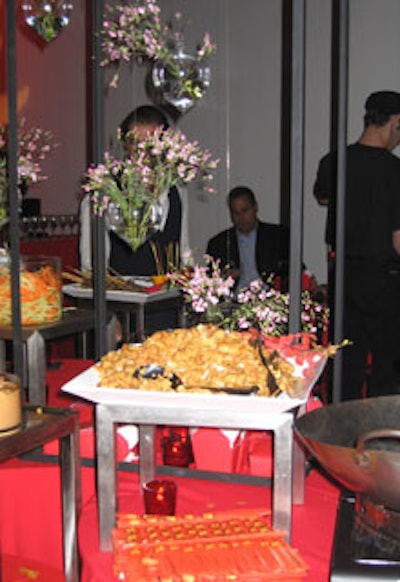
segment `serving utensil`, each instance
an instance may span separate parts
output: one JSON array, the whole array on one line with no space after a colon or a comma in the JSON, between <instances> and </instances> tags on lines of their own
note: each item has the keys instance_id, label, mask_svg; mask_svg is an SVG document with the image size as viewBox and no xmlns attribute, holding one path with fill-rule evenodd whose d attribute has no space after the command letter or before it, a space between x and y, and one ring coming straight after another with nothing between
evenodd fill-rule
<instances>
[{"instance_id":1,"label":"serving utensil","mask_svg":"<svg viewBox=\"0 0 400 582\"><path fill-rule=\"evenodd\" d=\"M132 376L136 378L155 379L163 377L169 380L173 390L178 390L179 386L184 385L183 381L174 373L170 373L166 372L165 368L156 364L148 364L137 367ZM252 395L257 394L260 390L258 386L244 387L237 388L231 387L222 387L222 388L202 386L185 386L185 390L202 390L217 393L224 393L232 395Z\"/></svg>"},{"instance_id":2,"label":"serving utensil","mask_svg":"<svg viewBox=\"0 0 400 582\"><path fill-rule=\"evenodd\" d=\"M278 395L282 392L281 388L277 384L272 365L274 361L279 354L275 351L272 352L266 357L263 351L262 341L260 337L256 341L256 346L257 346L260 359L267 371L267 387L271 396L273 397Z\"/></svg>"}]
</instances>

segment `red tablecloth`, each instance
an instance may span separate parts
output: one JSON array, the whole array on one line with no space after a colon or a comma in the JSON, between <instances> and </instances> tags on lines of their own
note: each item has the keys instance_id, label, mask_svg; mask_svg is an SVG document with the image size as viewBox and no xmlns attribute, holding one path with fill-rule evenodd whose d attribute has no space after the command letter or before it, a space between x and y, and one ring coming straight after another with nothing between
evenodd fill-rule
<instances>
[{"instance_id":1,"label":"red tablecloth","mask_svg":"<svg viewBox=\"0 0 400 582\"><path fill-rule=\"evenodd\" d=\"M61 570L53 568L40 562L29 560L23 557L4 554L1 557L0 578L1 582L22 582L30 580L34 580L36 582L64 582L65 578L64 574Z\"/></svg>"},{"instance_id":2,"label":"red tablecloth","mask_svg":"<svg viewBox=\"0 0 400 582\"><path fill-rule=\"evenodd\" d=\"M305 580L309 582L326 582L329 578L329 565L338 497L338 489L314 470L307 478L306 489L306 498L304 506L295 506L293 512L293 528L291 545L299 550L300 554L310 568ZM178 485L177 514L193 513L244 508L264 508L270 506L270 490L263 487L186 479L174 479ZM112 573L112 553L99 553L96 499L92 498L85 506L82 513L79 528L79 541L83 566L81 582L117 582ZM125 476L120 487L119 503L121 511L142 512L142 501L138 491L137 475L129 477Z\"/></svg>"},{"instance_id":3,"label":"red tablecloth","mask_svg":"<svg viewBox=\"0 0 400 582\"><path fill-rule=\"evenodd\" d=\"M51 465L40 463L32 463L19 460L0 463L0 544L1 552L41 562L55 568L62 569L63 560L62 547L61 502L61 494L60 471L57 465ZM84 469L82 470L83 484L83 498L85 502L93 495L95 488L94 469Z\"/></svg>"},{"instance_id":4,"label":"red tablecloth","mask_svg":"<svg viewBox=\"0 0 400 582\"><path fill-rule=\"evenodd\" d=\"M61 508L59 468L54 465L28 463L23 461L13 461L0 465L0 543L3 552L41 562L57 569L62 569ZM295 506L293 510L293 528L291 545L297 549L310 568L306 582L327 582L338 495L338 489L315 470L307 477L305 506ZM253 508L268 508L270 501L270 492L268 488L220 482L185 479L176 479L178 486L177 510L179 514L246 507ZM79 539L83 568L81 582L114 582L112 571L112 554L99 553L96 503L94 495L95 489L95 469L83 467L82 472L83 496L83 508L79 525ZM141 511L142 503L138 491L138 475L125 473L120 476L119 498L121 511Z\"/></svg>"},{"instance_id":5,"label":"red tablecloth","mask_svg":"<svg viewBox=\"0 0 400 582\"><path fill-rule=\"evenodd\" d=\"M65 408L72 407L80 412L80 421L81 427L93 424L93 418L94 404L61 391L61 387L74 377L93 365L93 360L73 359L64 359L60 361L58 360L53 361L46 373L47 397L47 404L52 407Z\"/></svg>"}]
</instances>

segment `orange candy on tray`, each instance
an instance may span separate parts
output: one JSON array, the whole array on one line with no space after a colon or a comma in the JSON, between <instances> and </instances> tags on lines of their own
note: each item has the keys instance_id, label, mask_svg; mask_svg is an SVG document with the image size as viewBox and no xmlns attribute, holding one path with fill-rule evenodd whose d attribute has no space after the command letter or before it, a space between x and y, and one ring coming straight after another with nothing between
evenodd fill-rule
<instances>
[{"instance_id":1,"label":"orange candy on tray","mask_svg":"<svg viewBox=\"0 0 400 582\"><path fill-rule=\"evenodd\" d=\"M198 516L189 515L181 517L125 515L118 516L117 527L113 532L114 546L114 574L126 582L196 582L200 581L217 582L229 580L236 581L272 581L277 580L289 582L303 580L308 567L295 549L291 548L284 538L284 533L271 530L268 517L265 512L253 510L231 512L223 512Z\"/></svg>"}]
</instances>

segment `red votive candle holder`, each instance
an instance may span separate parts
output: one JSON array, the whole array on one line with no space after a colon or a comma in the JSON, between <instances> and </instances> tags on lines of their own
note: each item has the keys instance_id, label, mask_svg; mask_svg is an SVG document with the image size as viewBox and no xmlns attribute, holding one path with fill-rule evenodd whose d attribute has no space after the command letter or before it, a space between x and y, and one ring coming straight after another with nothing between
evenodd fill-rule
<instances>
[{"instance_id":1,"label":"red votive candle holder","mask_svg":"<svg viewBox=\"0 0 400 582\"><path fill-rule=\"evenodd\" d=\"M187 428L183 429L176 428L178 429L168 429L164 434L162 444L163 464L178 467L188 467L192 460L192 449L189 434Z\"/></svg>"},{"instance_id":2,"label":"red votive candle holder","mask_svg":"<svg viewBox=\"0 0 400 582\"><path fill-rule=\"evenodd\" d=\"M143 485L143 492L145 511L146 514L170 515L175 515L176 499L176 493L177 489L176 485L173 481L165 480L153 480Z\"/></svg>"}]
</instances>

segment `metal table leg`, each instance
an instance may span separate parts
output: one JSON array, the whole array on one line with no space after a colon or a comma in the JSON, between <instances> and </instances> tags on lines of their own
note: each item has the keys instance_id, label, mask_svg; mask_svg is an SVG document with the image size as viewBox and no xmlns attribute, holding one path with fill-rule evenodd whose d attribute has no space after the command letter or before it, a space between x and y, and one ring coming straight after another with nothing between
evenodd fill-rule
<instances>
[{"instance_id":1,"label":"metal table leg","mask_svg":"<svg viewBox=\"0 0 400 582\"><path fill-rule=\"evenodd\" d=\"M186 320L186 315L184 305L183 297L178 298L176 305L177 307L177 315L178 327L183 328L185 328L187 323Z\"/></svg>"},{"instance_id":2,"label":"metal table leg","mask_svg":"<svg viewBox=\"0 0 400 582\"><path fill-rule=\"evenodd\" d=\"M115 524L116 506L116 474L115 451L115 433L113 419L106 406L97 403L96 410L96 434L97 456L97 486L98 504L101 509L99 512L99 525L100 547L100 551L111 551L112 547L111 532Z\"/></svg>"},{"instance_id":3,"label":"metal table leg","mask_svg":"<svg viewBox=\"0 0 400 582\"><path fill-rule=\"evenodd\" d=\"M298 442L294 439L294 456L293 479L293 504L300 505L304 504L305 492L305 476L306 460L304 451Z\"/></svg>"},{"instance_id":4,"label":"metal table leg","mask_svg":"<svg viewBox=\"0 0 400 582\"><path fill-rule=\"evenodd\" d=\"M109 351L114 350L116 345L116 336L117 322L117 318L115 314L112 314L109 322L107 326L107 339L108 345L107 347Z\"/></svg>"},{"instance_id":5,"label":"metal table leg","mask_svg":"<svg viewBox=\"0 0 400 582\"><path fill-rule=\"evenodd\" d=\"M79 557L77 539L77 528L78 518L81 507L81 493L80 474L79 451L79 424L77 421L75 430L68 435L59 439L60 447L60 458L62 493L63 531L64 559L64 569L66 582L79 582Z\"/></svg>"},{"instance_id":6,"label":"metal table leg","mask_svg":"<svg viewBox=\"0 0 400 582\"><path fill-rule=\"evenodd\" d=\"M141 487L147 482L153 480L156 473L155 450L155 431L156 427L153 425L139 425L139 459L140 483Z\"/></svg>"},{"instance_id":7,"label":"metal table leg","mask_svg":"<svg viewBox=\"0 0 400 582\"><path fill-rule=\"evenodd\" d=\"M139 341L143 341L145 338L145 309L144 304L138 304L137 306L136 317L136 334Z\"/></svg>"},{"instance_id":8,"label":"metal table leg","mask_svg":"<svg viewBox=\"0 0 400 582\"><path fill-rule=\"evenodd\" d=\"M26 339L26 350L28 377L28 400L30 404L36 405L45 406L46 402L46 357L45 342L39 331L35 331Z\"/></svg>"},{"instance_id":9,"label":"metal table leg","mask_svg":"<svg viewBox=\"0 0 400 582\"><path fill-rule=\"evenodd\" d=\"M293 447L292 420L290 415L285 415L285 420L279 426L274 429L274 467L273 490L273 528L287 532L287 538L290 543L292 496Z\"/></svg>"}]
</instances>

